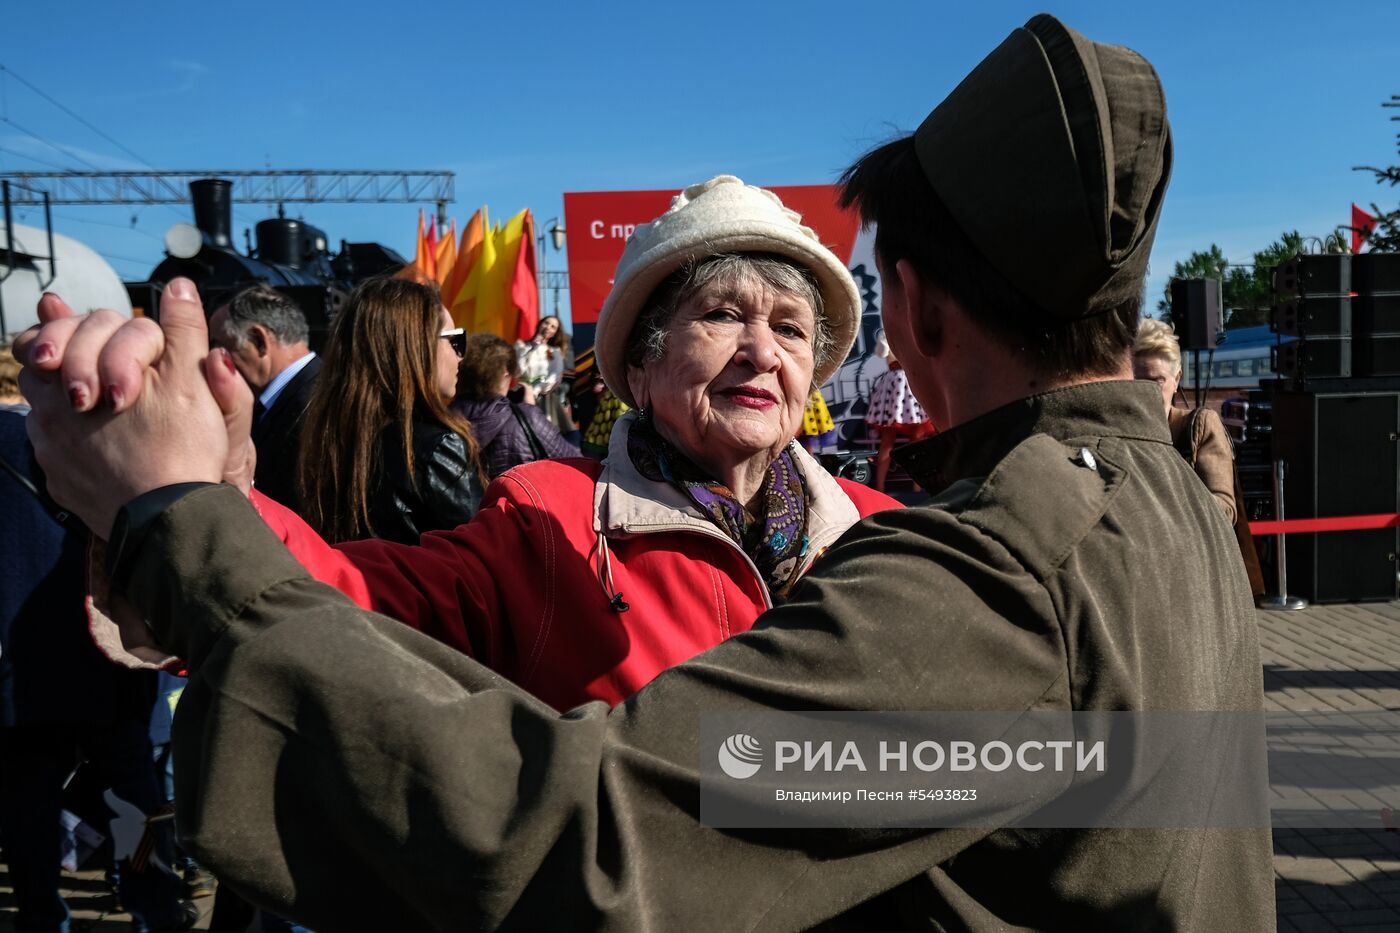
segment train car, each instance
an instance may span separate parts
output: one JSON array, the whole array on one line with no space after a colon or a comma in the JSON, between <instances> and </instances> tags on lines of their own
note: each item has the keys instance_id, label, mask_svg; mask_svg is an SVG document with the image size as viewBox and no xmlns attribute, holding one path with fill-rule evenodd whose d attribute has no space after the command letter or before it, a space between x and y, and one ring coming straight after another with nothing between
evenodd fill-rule
<instances>
[{"instance_id":1,"label":"train car","mask_svg":"<svg viewBox=\"0 0 1400 933\"><path fill-rule=\"evenodd\" d=\"M330 321L354 285L367 278L396 271L407 263L399 253L379 243L341 243L339 252L331 253L326 232L304 221L281 216L257 222L252 235L245 231L245 252L238 252L232 240L232 183L222 179L202 179L189 183L195 224L177 223L165 235L166 259L157 264L146 281L125 283L135 313L156 314L160 292L171 279L181 275L195 281L207 310L211 311L239 290L258 283L270 285L296 301L309 319L312 349L320 349Z\"/></svg>"},{"instance_id":2,"label":"train car","mask_svg":"<svg viewBox=\"0 0 1400 933\"><path fill-rule=\"evenodd\" d=\"M1237 445L1261 439L1267 448L1268 418L1268 385L1276 376L1276 347L1297 338L1275 334L1267 324L1223 331L1215 351L1202 351L1199 355L1201 379L1199 389L1201 403L1218 411L1228 432ZM1183 374L1181 390L1190 405L1196 405L1196 352L1183 351Z\"/></svg>"},{"instance_id":3,"label":"train car","mask_svg":"<svg viewBox=\"0 0 1400 933\"><path fill-rule=\"evenodd\" d=\"M1215 351L1201 351L1199 355L1201 366L1201 383L1203 390L1237 396L1260 387L1260 381L1275 378L1273 354L1275 345L1290 342L1296 338L1274 334L1267 324L1223 331ZM1196 353L1183 350L1183 390L1194 389Z\"/></svg>"}]
</instances>

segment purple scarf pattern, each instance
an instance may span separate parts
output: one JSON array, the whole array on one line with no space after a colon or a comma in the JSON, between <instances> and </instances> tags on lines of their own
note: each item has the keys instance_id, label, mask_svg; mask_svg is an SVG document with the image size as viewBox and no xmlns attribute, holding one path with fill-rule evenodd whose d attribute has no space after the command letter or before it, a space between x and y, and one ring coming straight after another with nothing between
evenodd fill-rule
<instances>
[{"instance_id":1,"label":"purple scarf pattern","mask_svg":"<svg viewBox=\"0 0 1400 933\"><path fill-rule=\"evenodd\" d=\"M798 578L803 556L808 552L807 515L808 491L790 447L785 447L769 468L759 495L763 514L755 515L741 504L729 488L713 479L655 431L649 417L641 416L632 424L628 438L628 454L634 465L649 480L668 483L680 490L752 560L776 603L787 596Z\"/></svg>"}]
</instances>

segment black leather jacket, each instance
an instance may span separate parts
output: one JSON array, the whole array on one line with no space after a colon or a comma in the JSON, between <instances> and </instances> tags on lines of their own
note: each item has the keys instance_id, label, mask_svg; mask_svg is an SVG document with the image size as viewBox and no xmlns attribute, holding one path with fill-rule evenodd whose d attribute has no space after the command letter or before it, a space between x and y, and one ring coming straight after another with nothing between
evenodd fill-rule
<instances>
[{"instance_id":1,"label":"black leather jacket","mask_svg":"<svg viewBox=\"0 0 1400 933\"><path fill-rule=\"evenodd\" d=\"M479 506L483 492L480 477L468 458L466 445L462 438L439 423L415 421L413 425L414 483L408 480L398 426L391 426L382 437L376 479L371 483L370 522L375 537L415 545L422 533L453 528L470 520Z\"/></svg>"}]
</instances>

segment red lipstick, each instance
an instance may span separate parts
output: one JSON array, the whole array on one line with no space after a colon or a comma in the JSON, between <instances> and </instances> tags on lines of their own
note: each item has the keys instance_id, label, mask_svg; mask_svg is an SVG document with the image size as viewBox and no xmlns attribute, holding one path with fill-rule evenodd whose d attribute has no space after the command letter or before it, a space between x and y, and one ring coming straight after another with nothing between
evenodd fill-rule
<instances>
[{"instance_id":1,"label":"red lipstick","mask_svg":"<svg viewBox=\"0 0 1400 933\"><path fill-rule=\"evenodd\" d=\"M778 402L777 398L771 391L750 385L742 385L723 390L720 394L730 399L737 404L749 408L760 410L766 410L776 406Z\"/></svg>"}]
</instances>

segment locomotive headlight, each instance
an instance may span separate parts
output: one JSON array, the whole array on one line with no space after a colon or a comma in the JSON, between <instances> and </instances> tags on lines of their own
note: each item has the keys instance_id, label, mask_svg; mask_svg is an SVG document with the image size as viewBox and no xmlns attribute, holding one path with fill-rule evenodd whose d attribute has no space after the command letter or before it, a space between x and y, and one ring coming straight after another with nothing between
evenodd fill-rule
<instances>
[{"instance_id":1,"label":"locomotive headlight","mask_svg":"<svg viewBox=\"0 0 1400 933\"><path fill-rule=\"evenodd\" d=\"M198 255L203 245L203 234L196 226L185 223L176 223L165 234L164 241L168 255L177 259L189 259Z\"/></svg>"}]
</instances>

